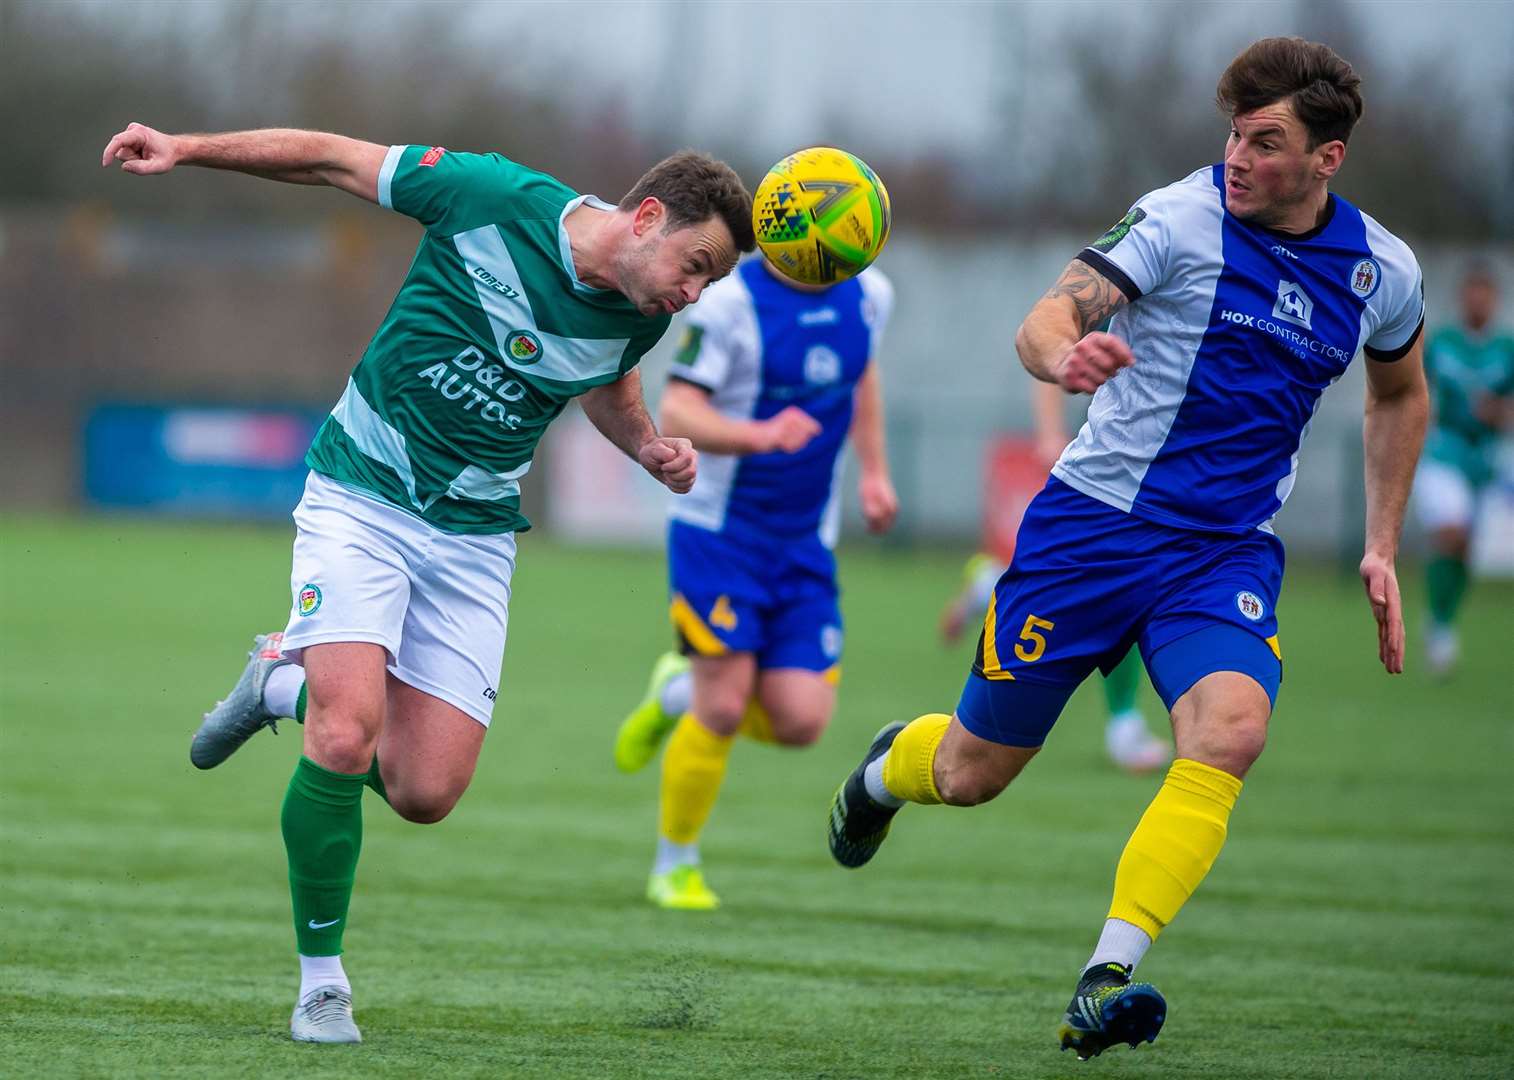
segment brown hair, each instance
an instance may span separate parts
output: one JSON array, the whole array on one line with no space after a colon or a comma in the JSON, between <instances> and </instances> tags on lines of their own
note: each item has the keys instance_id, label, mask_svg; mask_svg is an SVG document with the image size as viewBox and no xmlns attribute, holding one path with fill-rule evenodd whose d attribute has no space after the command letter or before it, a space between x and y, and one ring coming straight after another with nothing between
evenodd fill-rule
<instances>
[{"instance_id":1,"label":"brown hair","mask_svg":"<svg viewBox=\"0 0 1514 1080\"><path fill-rule=\"evenodd\" d=\"M1360 90L1361 80L1350 65L1326 45L1294 37L1275 37L1258 40L1239 54L1224 71L1217 88L1216 101L1222 112L1233 117L1286 99L1309 133L1311 151L1325 141L1347 141L1364 108Z\"/></svg>"},{"instance_id":2,"label":"brown hair","mask_svg":"<svg viewBox=\"0 0 1514 1080\"><path fill-rule=\"evenodd\" d=\"M716 215L728 226L738 250L749 253L756 247L752 219L752 198L737 174L725 163L699 151L683 150L661 161L644 174L618 204L620 210L634 211L647 197L656 197L667 209L667 229L676 229L702 223Z\"/></svg>"}]
</instances>

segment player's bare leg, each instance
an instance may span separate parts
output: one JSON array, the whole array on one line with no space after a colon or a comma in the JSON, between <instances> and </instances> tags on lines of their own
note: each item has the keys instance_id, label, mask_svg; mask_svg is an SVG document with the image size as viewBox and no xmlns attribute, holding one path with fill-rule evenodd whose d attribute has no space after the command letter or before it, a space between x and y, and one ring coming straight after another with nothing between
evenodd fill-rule
<instances>
[{"instance_id":1,"label":"player's bare leg","mask_svg":"<svg viewBox=\"0 0 1514 1080\"><path fill-rule=\"evenodd\" d=\"M647 888L647 899L661 907L682 910L711 910L719 905L718 897L704 883L697 840L712 810L723 780L729 753L756 685L756 659L750 652L692 657L692 711L681 718L668 740L662 763L657 854Z\"/></svg>"},{"instance_id":2,"label":"player's bare leg","mask_svg":"<svg viewBox=\"0 0 1514 1080\"><path fill-rule=\"evenodd\" d=\"M451 812L471 783L487 730L476 719L451 704L388 675L387 686L387 715L378 743L377 758L387 800L396 813L410 822L428 824L439 822Z\"/></svg>"},{"instance_id":3,"label":"player's bare leg","mask_svg":"<svg viewBox=\"0 0 1514 1080\"><path fill-rule=\"evenodd\" d=\"M1248 675L1226 671L1207 674L1173 704L1172 717L1177 759L1127 845L1117 868L1113 901L1100 939L1082 974L1059 1031L1060 1044L1086 1059L1119 1042L1135 1046L1155 1039L1166 1017L1166 1002L1151 984L1132 982L1132 972L1161 930L1170 922L1207 873L1225 841L1229 817L1245 775L1263 749L1272 704L1265 689Z\"/></svg>"}]
</instances>

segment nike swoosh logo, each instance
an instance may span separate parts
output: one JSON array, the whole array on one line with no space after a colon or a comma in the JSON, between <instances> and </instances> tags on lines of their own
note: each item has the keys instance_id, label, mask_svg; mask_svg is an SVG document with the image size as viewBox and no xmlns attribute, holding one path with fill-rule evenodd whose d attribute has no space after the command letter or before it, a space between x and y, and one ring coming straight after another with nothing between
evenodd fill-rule
<instances>
[{"instance_id":1,"label":"nike swoosh logo","mask_svg":"<svg viewBox=\"0 0 1514 1080\"><path fill-rule=\"evenodd\" d=\"M308 925L310 929L315 930L322 929L334 925L342 920L340 918L321 923L317 923L313 920L308 921Z\"/></svg>"}]
</instances>

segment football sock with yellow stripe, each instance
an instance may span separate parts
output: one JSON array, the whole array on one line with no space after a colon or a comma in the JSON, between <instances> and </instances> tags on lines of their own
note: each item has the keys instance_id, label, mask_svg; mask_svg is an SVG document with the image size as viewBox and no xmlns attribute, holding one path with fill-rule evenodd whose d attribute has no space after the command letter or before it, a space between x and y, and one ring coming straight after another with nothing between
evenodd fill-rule
<instances>
[{"instance_id":1,"label":"football sock with yellow stripe","mask_svg":"<svg viewBox=\"0 0 1514 1080\"><path fill-rule=\"evenodd\" d=\"M335 773L302 756L295 767L282 808L281 825L287 852L294 921L299 953L305 956L332 956L342 953L342 941L362 838L361 799L368 775Z\"/></svg>"},{"instance_id":2,"label":"football sock with yellow stripe","mask_svg":"<svg viewBox=\"0 0 1514 1080\"><path fill-rule=\"evenodd\" d=\"M690 713L685 713L670 736L662 760L659 835L674 844L687 845L696 841L710 815L722 784L734 736L720 736L708 730Z\"/></svg>"},{"instance_id":3,"label":"football sock with yellow stripe","mask_svg":"<svg viewBox=\"0 0 1514 1080\"><path fill-rule=\"evenodd\" d=\"M1219 854L1226 836L1228 819L1243 783L1235 776L1195 760L1180 758L1173 762L1160 789L1141 819L1119 859L1109 918L1133 925L1153 941L1199 885Z\"/></svg>"},{"instance_id":4,"label":"football sock with yellow stripe","mask_svg":"<svg viewBox=\"0 0 1514 1080\"><path fill-rule=\"evenodd\" d=\"M897 798L921 804L938 804L943 802L935 784L933 768L936 751L950 723L950 716L943 714L927 714L916 719L899 732L883 760L881 773L884 787Z\"/></svg>"}]
</instances>

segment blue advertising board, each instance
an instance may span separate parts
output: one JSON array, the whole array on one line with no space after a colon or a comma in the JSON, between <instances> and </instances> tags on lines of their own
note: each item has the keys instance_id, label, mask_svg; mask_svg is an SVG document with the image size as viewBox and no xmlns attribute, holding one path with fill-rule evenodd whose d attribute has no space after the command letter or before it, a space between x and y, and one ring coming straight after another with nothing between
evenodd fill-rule
<instances>
[{"instance_id":1,"label":"blue advertising board","mask_svg":"<svg viewBox=\"0 0 1514 1080\"><path fill-rule=\"evenodd\" d=\"M326 414L300 409L103 404L94 409L85 423L83 463L85 497L94 506L202 516L263 518L288 516L301 496L307 470L303 457Z\"/></svg>"}]
</instances>

